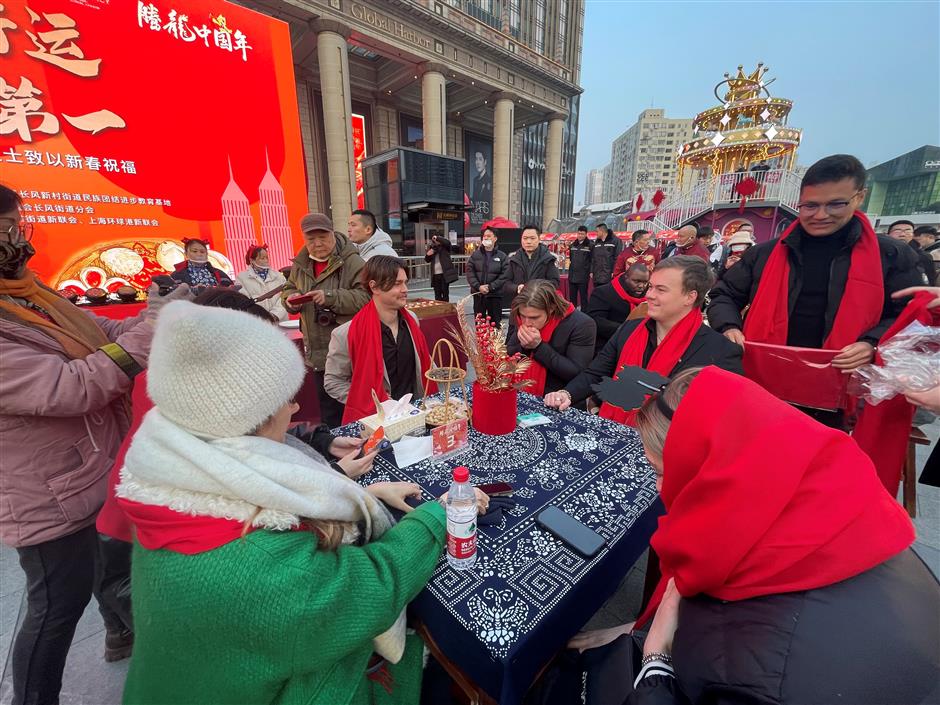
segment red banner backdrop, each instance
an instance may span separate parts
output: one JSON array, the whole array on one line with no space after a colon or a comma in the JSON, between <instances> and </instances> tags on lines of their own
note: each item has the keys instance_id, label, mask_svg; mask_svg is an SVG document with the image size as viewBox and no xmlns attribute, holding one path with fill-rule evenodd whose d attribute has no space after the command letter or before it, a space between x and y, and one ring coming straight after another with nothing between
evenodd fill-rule
<instances>
[{"instance_id":1,"label":"red banner backdrop","mask_svg":"<svg viewBox=\"0 0 940 705\"><path fill-rule=\"evenodd\" d=\"M186 236L211 240L211 258L228 269L243 270L245 250L257 242L268 242L274 266L285 266L302 243L292 227L306 211L306 191L289 30L285 23L221 0L34 0L1 4L0 33L0 179L23 196L23 217L35 226L33 267L50 285L83 287L107 283L111 289L125 282L144 289L151 277L183 259L179 241Z\"/></svg>"},{"instance_id":2,"label":"red banner backdrop","mask_svg":"<svg viewBox=\"0 0 940 705\"><path fill-rule=\"evenodd\" d=\"M351 123L353 142L353 152L355 175L355 180L357 200L357 208L361 209L365 209L364 186L362 163L367 156L365 117L357 114L351 114Z\"/></svg>"}]
</instances>

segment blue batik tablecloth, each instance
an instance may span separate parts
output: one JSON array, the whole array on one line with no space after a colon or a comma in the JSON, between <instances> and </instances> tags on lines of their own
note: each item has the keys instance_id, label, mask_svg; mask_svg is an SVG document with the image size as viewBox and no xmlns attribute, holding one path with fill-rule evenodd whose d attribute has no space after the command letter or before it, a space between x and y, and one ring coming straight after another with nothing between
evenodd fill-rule
<instances>
[{"instance_id":1,"label":"blue batik tablecloth","mask_svg":"<svg viewBox=\"0 0 940 705\"><path fill-rule=\"evenodd\" d=\"M381 457L363 482L406 481L418 483L429 500L448 490L453 466L467 465L473 484L508 482L515 488L516 508L505 514L502 524L479 528L478 559L473 569L460 571L450 568L444 558L413 606L444 654L502 705L517 704L541 668L614 592L636 559L646 550L662 507L657 498L654 473L646 461L638 435L631 429L573 409L560 414L545 408L540 398L520 393L519 413L544 413L553 423L529 428L519 428L506 436L489 436L470 431L468 450L441 463L427 460L400 471ZM553 503L601 535L607 543L594 559L586 559L534 523L537 512ZM355 425L336 431L356 435Z\"/></svg>"}]
</instances>

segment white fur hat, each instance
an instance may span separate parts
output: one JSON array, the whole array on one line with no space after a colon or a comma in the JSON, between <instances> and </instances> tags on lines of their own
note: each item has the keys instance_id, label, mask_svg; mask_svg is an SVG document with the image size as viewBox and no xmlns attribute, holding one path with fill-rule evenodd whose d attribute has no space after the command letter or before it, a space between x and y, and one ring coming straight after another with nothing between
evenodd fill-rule
<instances>
[{"instance_id":1,"label":"white fur hat","mask_svg":"<svg viewBox=\"0 0 940 705\"><path fill-rule=\"evenodd\" d=\"M278 327L247 313L226 309L201 306L184 301L166 304L158 317L150 354L147 376L148 394L165 417L179 426L193 433L221 438L243 436L253 431L296 395L304 379L305 367L299 350Z\"/></svg>"}]
</instances>

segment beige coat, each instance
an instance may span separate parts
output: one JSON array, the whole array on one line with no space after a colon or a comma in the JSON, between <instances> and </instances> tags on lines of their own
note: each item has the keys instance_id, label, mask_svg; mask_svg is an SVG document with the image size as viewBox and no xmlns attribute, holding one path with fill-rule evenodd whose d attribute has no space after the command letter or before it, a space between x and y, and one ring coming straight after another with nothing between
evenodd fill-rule
<instances>
[{"instance_id":1,"label":"beige coat","mask_svg":"<svg viewBox=\"0 0 940 705\"><path fill-rule=\"evenodd\" d=\"M332 331L338 326L349 321L370 300L360 276L364 263L355 246L344 234L336 233L336 249L326 268L318 278L314 274L312 262L306 249L302 249L294 260L286 286L281 295L282 303L295 294L318 290L324 291L326 299L325 305L336 314L336 325L322 326L317 323L317 306L313 303L305 304L301 310L301 326L304 338L306 363L316 371L324 371Z\"/></svg>"},{"instance_id":2,"label":"beige coat","mask_svg":"<svg viewBox=\"0 0 940 705\"><path fill-rule=\"evenodd\" d=\"M331 397L344 404L347 400L351 384L353 371L352 364L348 349L348 336L350 323L345 323L335 329L332 333L326 363L324 381L324 388ZM421 360L415 348L416 370L416 377L412 392L415 398L420 398L424 396L424 381L421 371ZM383 369L385 391L389 394L390 384L387 369ZM414 313L407 310L406 314L411 316L414 320L418 320Z\"/></svg>"},{"instance_id":3,"label":"beige coat","mask_svg":"<svg viewBox=\"0 0 940 705\"><path fill-rule=\"evenodd\" d=\"M239 273L236 278L238 283L242 286L243 293L255 300L286 283L286 278L278 270L270 268L266 281L262 279L250 265L246 270ZM275 316L280 321L287 320L288 314L282 302L279 293L256 303Z\"/></svg>"}]
</instances>

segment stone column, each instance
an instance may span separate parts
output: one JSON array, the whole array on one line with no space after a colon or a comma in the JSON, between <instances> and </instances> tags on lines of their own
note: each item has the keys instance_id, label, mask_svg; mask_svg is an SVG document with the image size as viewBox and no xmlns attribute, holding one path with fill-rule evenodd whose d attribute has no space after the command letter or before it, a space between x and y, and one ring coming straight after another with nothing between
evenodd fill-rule
<instances>
[{"instance_id":1,"label":"stone column","mask_svg":"<svg viewBox=\"0 0 940 705\"><path fill-rule=\"evenodd\" d=\"M353 149L351 129L351 105L347 39L351 30L340 23L328 20L319 19L311 22L311 27L317 34L317 50L323 109L323 115L331 207L330 215L336 228L342 231L355 203Z\"/></svg>"},{"instance_id":2,"label":"stone column","mask_svg":"<svg viewBox=\"0 0 940 705\"><path fill-rule=\"evenodd\" d=\"M444 154L446 150L446 81L444 73L445 68L434 64L425 64L422 79L422 99L424 150L440 154Z\"/></svg>"},{"instance_id":3,"label":"stone column","mask_svg":"<svg viewBox=\"0 0 940 705\"><path fill-rule=\"evenodd\" d=\"M514 95L501 91L494 96L495 100L493 140L493 154L492 175L493 197L491 217L499 216L508 217L510 206L510 190L512 155L512 143L514 124Z\"/></svg>"},{"instance_id":4,"label":"stone column","mask_svg":"<svg viewBox=\"0 0 940 705\"><path fill-rule=\"evenodd\" d=\"M549 116L548 135L545 160L546 164L543 206L543 228L547 228L548 224L554 219L558 217L563 143L563 133L566 116L559 113L554 113Z\"/></svg>"}]
</instances>

